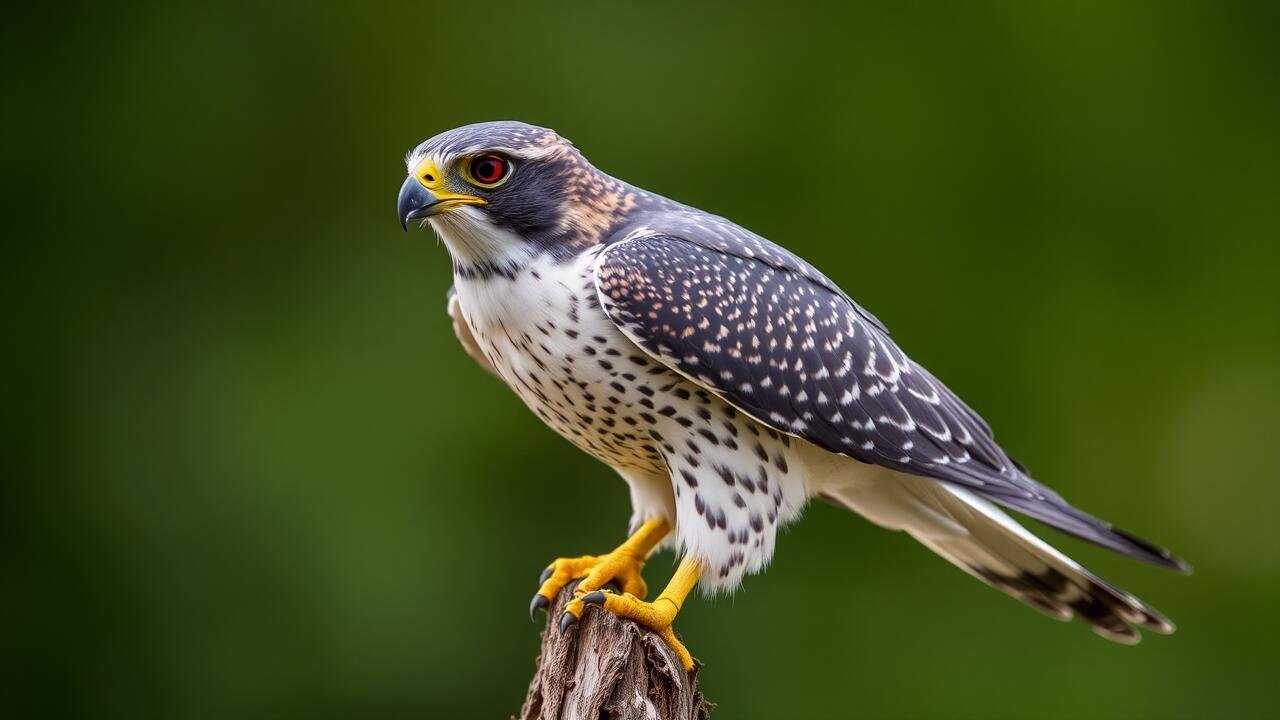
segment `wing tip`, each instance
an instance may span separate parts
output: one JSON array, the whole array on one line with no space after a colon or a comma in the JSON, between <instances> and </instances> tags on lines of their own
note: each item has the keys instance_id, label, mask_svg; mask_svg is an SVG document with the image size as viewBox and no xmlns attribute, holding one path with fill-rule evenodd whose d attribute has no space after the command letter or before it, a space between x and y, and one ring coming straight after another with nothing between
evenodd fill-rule
<instances>
[{"instance_id":1,"label":"wing tip","mask_svg":"<svg viewBox=\"0 0 1280 720\"><path fill-rule=\"evenodd\" d=\"M1126 531L1111 526L1110 531L1138 551L1135 557L1155 565L1187 575L1193 574L1193 567L1186 561L1167 549Z\"/></svg>"},{"instance_id":2,"label":"wing tip","mask_svg":"<svg viewBox=\"0 0 1280 720\"><path fill-rule=\"evenodd\" d=\"M1074 507L1064 501L1045 502L1041 499L1017 497L987 492L982 489L976 489L990 500L1022 513L1060 531L1099 546L1141 561L1185 574L1190 574L1194 571L1191 565L1168 549L1144 539Z\"/></svg>"}]
</instances>

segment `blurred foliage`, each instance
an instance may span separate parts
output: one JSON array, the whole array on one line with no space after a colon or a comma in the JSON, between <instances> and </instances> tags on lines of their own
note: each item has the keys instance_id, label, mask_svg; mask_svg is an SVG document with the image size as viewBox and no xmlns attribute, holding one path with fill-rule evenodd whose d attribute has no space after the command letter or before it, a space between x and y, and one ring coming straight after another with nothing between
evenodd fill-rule
<instances>
[{"instance_id":1,"label":"blurred foliage","mask_svg":"<svg viewBox=\"0 0 1280 720\"><path fill-rule=\"evenodd\" d=\"M10 9L5 28L8 228L2 275L6 322L4 655L18 717L503 717L519 708L539 637L523 614L539 571L551 556L605 550L620 540L629 508L623 482L552 434L457 348L442 309L450 263L429 233L401 234L392 212L405 150L428 136L466 122L510 117L557 128L605 171L745 224L809 258L887 322L903 345L985 414L1008 449L1072 501L1181 552L1198 570L1181 578L1051 536L1103 574L1155 603L1182 628L1127 649L1041 618L951 568L908 540L822 504L784 534L772 568L731 599L689 603L678 627L705 665L704 688L725 717L1256 718L1275 712L1280 561L1280 474L1274 450L1279 383L1280 15L1277 3L1143 2L852 3L832 6L651 3L74 3ZM664 582L670 562L650 563L650 585Z\"/></svg>"}]
</instances>

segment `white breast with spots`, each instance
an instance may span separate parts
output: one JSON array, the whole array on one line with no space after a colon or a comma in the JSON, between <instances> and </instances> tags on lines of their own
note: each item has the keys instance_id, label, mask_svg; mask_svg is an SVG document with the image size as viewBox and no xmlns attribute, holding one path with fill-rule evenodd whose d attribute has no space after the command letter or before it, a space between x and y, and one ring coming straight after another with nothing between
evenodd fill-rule
<instances>
[{"instance_id":1,"label":"white breast with spots","mask_svg":"<svg viewBox=\"0 0 1280 720\"><path fill-rule=\"evenodd\" d=\"M651 472L658 472L662 465L653 442L642 431L638 419L626 413L630 393L645 371L657 366L630 343L600 311L595 296L590 257L581 257L569 263L558 263L544 255L510 277L455 278L461 308L479 346L500 376L544 422L588 453L613 466ZM627 355L634 355L646 363L642 367Z\"/></svg>"},{"instance_id":2,"label":"white breast with spots","mask_svg":"<svg viewBox=\"0 0 1280 720\"><path fill-rule=\"evenodd\" d=\"M705 564L702 587L710 591L735 588L745 573L762 570L773 553L777 526L797 516L807 494L795 440L767 428L734 409L718 397L667 368L626 338L601 309L594 278L594 251L562 264L544 255L510 277L454 277L461 307L478 345L500 376L547 425L593 456L618 469L631 482L637 518L661 513L674 522L680 546ZM652 488L640 488L636 478L659 478Z\"/></svg>"}]
</instances>

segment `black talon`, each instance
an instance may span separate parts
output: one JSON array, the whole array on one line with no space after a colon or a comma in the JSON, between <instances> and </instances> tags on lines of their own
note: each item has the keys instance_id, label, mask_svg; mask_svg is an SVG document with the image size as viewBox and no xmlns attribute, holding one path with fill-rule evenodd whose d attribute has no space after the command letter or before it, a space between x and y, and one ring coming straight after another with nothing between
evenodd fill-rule
<instances>
[{"instance_id":1,"label":"black talon","mask_svg":"<svg viewBox=\"0 0 1280 720\"><path fill-rule=\"evenodd\" d=\"M603 591L597 590L586 595L581 599L585 603L599 605L603 605L606 599Z\"/></svg>"},{"instance_id":2,"label":"black talon","mask_svg":"<svg viewBox=\"0 0 1280 720\"><path fill-rule=\"evenodd\" d=\"M550 578L554 571L554 569L552 566L548 566L541 574L538 581L540 585L543 584Z\"/></svg>"},{"instance_id":3,"label":"black talon","mask_svg":"<svg viewBox=\"0 0 1280 720\"><path fill-rule=\"evenodd\" d=\"M544 596L540 594L536 594L533 598L530 604L529 611L530 619L535 620L535 614L537 610L546 608L551 602Z\"/></svg>"},{"instance_id":4,"label":"black talon","mask_svg":"<svg viewBox=\"0 0 1280 720\"><path fill-rule=\"evenodd\" d=\"M559 626L560 631L563 635L577 620L571 613L565 612L562 617Z\"/></svg>"}]
</instances>

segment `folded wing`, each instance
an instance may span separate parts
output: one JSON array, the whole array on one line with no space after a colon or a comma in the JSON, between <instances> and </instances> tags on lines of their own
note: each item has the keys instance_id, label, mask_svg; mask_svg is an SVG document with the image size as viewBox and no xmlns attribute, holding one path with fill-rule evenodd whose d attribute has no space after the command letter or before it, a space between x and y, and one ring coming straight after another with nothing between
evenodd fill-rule
<instances>
[{"instance_id":1,"label":"folded wing","mask_svg":"<svg viewBox=\"0 0 1280 720\"><path fill-rule=\"evenodd\" d=\"M783 249L734 226L710 229L673 222L677 230L637 232L603 250L597 262L596 281L602 306L623 332L652 356L715 393L764 424L809 441L829 451L902 472L953 484L1093 543L1159 565L1182 569L1186 566L1170 552L1121 531L1067 504L1060 496L1034 480L995 443L989 426L935 377L907 357L890 338L886 329L816 269Z\"/></svg>"}]
</instances>

